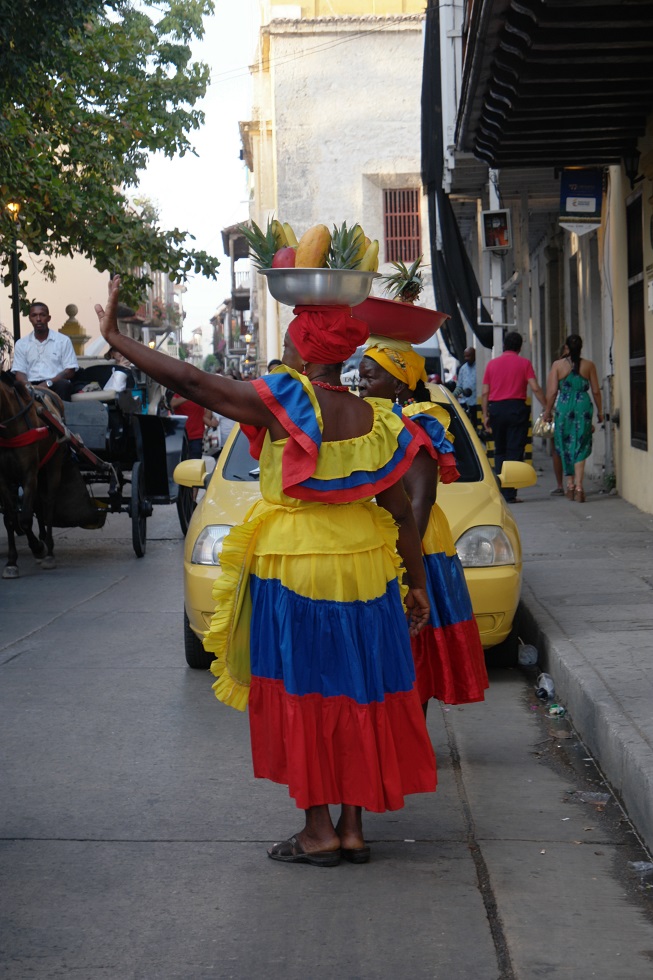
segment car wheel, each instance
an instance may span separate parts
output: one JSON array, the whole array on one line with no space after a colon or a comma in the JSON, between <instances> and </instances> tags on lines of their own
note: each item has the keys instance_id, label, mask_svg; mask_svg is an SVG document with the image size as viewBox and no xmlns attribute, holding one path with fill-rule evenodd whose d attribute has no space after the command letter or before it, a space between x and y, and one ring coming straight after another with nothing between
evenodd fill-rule
<instances>
[{"instance_id":1,"label":"car wheel","mask_svg":"<svg viewBox=\"0 0 653 980\"><path fill-rule=\"evenodd\" d=\"M187 664L190 668L200 670L208 670L215 657L210 653L205 650L201 641L191 628L186 612L184 610L184 639L185 655Z\"/></svg>"},{"instance_id":2,"label":"car wheel","mask_svg":"<svg viewBox=\"0 0 653 980\"><path fill-rule=\"evenodd\" d=\"M485 657L487 666L497 668L510 668L518 666L518 657L519 637L515 626L513 625L512 629L504 641L495 646L485 650Z\"/></svg>"}]
</instances>

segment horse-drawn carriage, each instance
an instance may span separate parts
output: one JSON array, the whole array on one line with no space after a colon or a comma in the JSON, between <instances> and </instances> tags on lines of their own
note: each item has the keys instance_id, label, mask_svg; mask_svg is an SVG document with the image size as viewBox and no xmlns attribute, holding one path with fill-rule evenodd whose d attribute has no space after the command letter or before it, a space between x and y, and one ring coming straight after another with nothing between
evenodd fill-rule
<instances>
[{"instance_id":1,"label":"horse-drawn carriage","mask_svg":"<svg viewBox=\"0 0 653 980\"><path fill-rule=\"evenodd\" d=\"M176 486L172 477L176 464L187 456L186 417L161 413L162 389L135 369L129 372L124 391L106 390L115 365L111 362L84 359L75 379L76 392L70 402L62 403L48 391L18 385L11 373L4 373L0 382L0 502L9 539L9 562L2 577L18 576L13 535L24 532L35 556L53 566L51 527L102 528L109 513L125 513L130 515L134 553L141 558L146 550L147 522L155 504L175 504L184 534L193 509L192 490ZM31 532L32 513L39 521L38 538Z\"/></svg>"}]
</instances>

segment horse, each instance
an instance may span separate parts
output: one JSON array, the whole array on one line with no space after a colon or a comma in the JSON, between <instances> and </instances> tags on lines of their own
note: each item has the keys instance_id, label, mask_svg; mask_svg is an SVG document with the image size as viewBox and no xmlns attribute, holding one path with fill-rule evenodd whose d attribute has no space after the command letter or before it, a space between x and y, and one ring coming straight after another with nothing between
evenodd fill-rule
<instances>
[{"instance_id":1,"label":"horse","mask_svg":"<svg viewBox=\"0 0 653 980\"><path fill-rule=\"evenodd\" d=\"M32 553L45 569L56 568L52 531L55 505L66 448L56 433L42 423L39 413L39 402L31 391L9 371L1 371L0 376L0 507L3 512L8 544L8 560L1 577L11 579L19 577L15 536L24 533ZM63 418L63 404L60 398L51 392L44 393L48 409ZM38 522L39 536L34 535L32 524L35 514Z\"/></svg>"}]
</instances>

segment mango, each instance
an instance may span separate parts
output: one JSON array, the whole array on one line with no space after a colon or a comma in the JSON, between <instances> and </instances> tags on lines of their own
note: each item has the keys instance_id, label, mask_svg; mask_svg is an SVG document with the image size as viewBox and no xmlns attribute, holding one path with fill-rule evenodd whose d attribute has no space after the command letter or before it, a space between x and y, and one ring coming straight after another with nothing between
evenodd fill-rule
<instances>
[{"instance_id":1,"label":"mango","mask_svg":"<svg viewBox=\"0 0 653 980\"><path fill-rule=\"evenodd\" d=\"M308 229L301 237L297 246L295 267L321 268L325 267L331 241L331 233L327 226L319 224Z\"/></svg>"}]
</instances>

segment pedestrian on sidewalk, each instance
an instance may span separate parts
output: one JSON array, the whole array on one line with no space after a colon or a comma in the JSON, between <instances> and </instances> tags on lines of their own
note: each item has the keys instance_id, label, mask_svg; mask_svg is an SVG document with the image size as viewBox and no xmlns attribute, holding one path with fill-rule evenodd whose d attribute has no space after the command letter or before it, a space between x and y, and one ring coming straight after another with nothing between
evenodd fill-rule
<instances>
[{"instance_id":1,"label":"pedestrian on sidewalk","mask_svg":"<svg viewBox=\"0 0 653 980\"><path fill-rule=\"evenodd\" d=\"M568 499L583 503L586 498L583 485L585 462L592 450L593 410L589 394L590 390L596 406L598 422L603 423L602 398L595 363L581 356L583 340L578 334L572 334L566 339L567 354L554 362L548 377L545 418L548 422L555 415L554 442L561 459L566 482L566 495Z\"/></svg>"},{"instance_id":2,"label":"pedestrian on sidewalk","mask_svg":"<svg viewBox=\"0 0 653 980\"><path fill-rule=\"evenodd\" d=\"M343 859L365 864L371 852L363 837L362 808L378 812L402 808L406 794L433 791L436 785L435 759L419 698L401 592L399 550L409 585L404 600L415 633L428 622L429 608L419 535L402 480L424 441L422 430L395 414L383 399L360 399L339 382L342 364L369 335L369 328L345 309L301 308L286 332L283 365L273 373L247 383L212 375L144 346L118 332L116 316L120 278L110 281L107 307L96 306L103 335L151 377L213 411L240 421L259 461L261 498L224 540L221 558L222 573L213 587L218 604L204 646L217 655L212 668L218 698L244 711L248 701L254 775L283 784L307 816L302 830L267 851L273 860L331 866ZM328 804L342 807L334 828Z\"/></svg>"},{"instance_id":3,"label":"pedestrian on sidewalk","mask_svg":"<svg viewBox=\"0 0 653 980\"><path fill-rule=\"evenodd\" d=\"M530 407L526 401L529 388L544 408L546 405L546 398L538 382L531 361L519 354L523 341L521 335L514 330L506 334L504 340L504 353L487 364L483 378L482 393L482 411L484 427L492 432L495 447L494 464L495 471L498 477L505 460L523 460L527 440L530 417ZM515 488L503 487L501 492L508 503L521 503Z\"/></svg>"},{"instance_id":4,"label":"pedestrian on sidewalk","mask_svg":"<svg viewBox=\"0 0 653 980\"><path fill-rule=\"evenodd\" d=\"M458 371L457 384L462 391L458 398L459 402L468 416L475 431L478 423L477 414L478 410L477 401L476 358L476 353L474 347L469 347L464 350L463 361Z\"/></svg>"},{"instance_id":5,"label":"pedestrian on sidewalk","mask_svg":"<svg viewBox=\"0 0 653 980\"><path fill-rule=\"evenodd\" d=\"M561 496L565 496L565 490L563 484L563 469L561 457L556 448L554 440L551 440L551 453L553 470L556 481L556 485L555 489L551 491L551 495ZM556 359L564 358L568 353L567 345L563 344L559 349Z\"/></svg>"},{"instance_id":6,"label":"pedestrian on sidewalk","mask_svg":"<svg viewBox=\"0 0 653 980\"><path fill-rule=\"evenodd\" d=\"M420 450L404 479L412 505L421 539L431 613L428 626L411 639L418 689L425 715L430 699L434 698L448 704L465 704L484 700L484 692L489 686L483 650L468 588L446 516L436 501L438 482L449 483L458 479L454 448L446 436L451 417L445 408L432 402L429 390L426 386L425 360L408 342L373 335L366 344L359 369L360 376L359 389L362 396L387 398L401 406L403 414L425 431L431 444Z\"/></svg>"}]
</instances>

